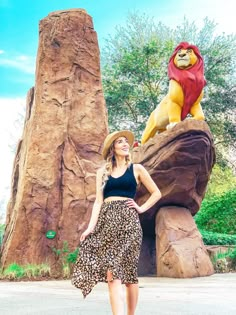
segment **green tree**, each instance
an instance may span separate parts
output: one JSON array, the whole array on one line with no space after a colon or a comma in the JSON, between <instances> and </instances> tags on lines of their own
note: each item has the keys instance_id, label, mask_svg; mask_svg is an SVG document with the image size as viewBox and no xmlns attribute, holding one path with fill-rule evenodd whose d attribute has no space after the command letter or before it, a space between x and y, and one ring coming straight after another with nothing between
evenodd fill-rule
<instances>
[{"instance_id":1,"label":"green tree","mask_svg":"<svg viewBox=\"0 0 236 315\"><path fill-rule=\"evenodd\" d=\"M235 235L236 233L236 189L234 188L221 195L212 196L212 197L204 199L200 210L195 217L196 223L199 229L214 232Z\"/></svg>"},{"instance_id":2,"label":"green tree","mask_svg":"<svg viewBox=\"0 0 236 315\"><path fill-rule=\"evenodd\" d=\"M207 84L202 105L208 123L212 131L218 150L217 152L223 152L222 148L235 145L236 133L236 97L235 74L236 44L236 36L223 34L219 35L215 34L216 23L205 17L202 29L198 29L194 22L184 19L181 25L172 29L161 23L155 23L153 18L135 13L130 13L124 26L117 26L115 35L108 38L102 53L103 84L108 111L110 130L125 128L131 128L135 133L137 138L140 138L150 114L167 92L168 87L167 64L175 46L182 41L187 41L198 46L204 59Z\"/></svg>"},{"instance_id":3,"label":"green tree","mask_svg":"<svg viewBox=\"0 0 236 315\"><path fill-rule=\"evenodd\" d=\"M221 195L227 193L227 191L232 190L236 190L236 177L233 173L232 169L231 168L226 166L222 167L218 164L216 164L213 169L212 172L209 183L208 184L206 196L205 199L213 197L217 195Z\"/></svg>"},{"instance_id":4,"label":"green tree","mask_svg":"<svg viewBox=\"0 0 236 315\"><path fill-rule=\"evenodd\" d=\"M167 67L168 59L173 49L174 45L172 38L168 38L169 28L160 23L157 25L145 15L141 17L135 14L128 15L127 24L125 27L117 27L117 31L114 37L107 40L107 44L103 52L102 58L103 62L103 84L108 110L110 130L131 127L135 132L139 138L150 113L154 109L168 88ZM157 34L160 35L158 39Z\"/></svg>"}]
</instances>

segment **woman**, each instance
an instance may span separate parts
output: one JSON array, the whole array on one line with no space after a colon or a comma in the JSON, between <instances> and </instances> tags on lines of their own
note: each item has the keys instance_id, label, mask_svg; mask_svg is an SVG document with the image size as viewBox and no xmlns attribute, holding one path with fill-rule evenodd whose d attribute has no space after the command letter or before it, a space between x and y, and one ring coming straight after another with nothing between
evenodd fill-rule
<instances>
[{"instance_id":1,"label":"woman","mask_svg":"<svg viewBox=\"0 0 236 315\"><path fill-rule=\"evenodd\" d=\"M138 215L145 212L161 198L161 193L145 168L139 164L132 164L129 152L130 147L134 141L134 136L132 132L124 130L114 132L108 135L104 141L103 156L106 161L105 167L102 167L97 173L96 188L96 199L94 204L90 221L88 227L82 234L80 238L81 245L80 249L80 253L73 272L72 283L77 287L81 289L84 297L89 294L95 284L100 281L108 283L111 307L114 315L123 315L124 306L122 294L122 284L125 284L127 296L127 315L133 315L134 314L138 298L138 288L137 269L142 239L142 231ZM140 207L133 199L136 192L136 188L139 183L142 183L150 193L149 199Z\"/></svg>"}]
</instances>

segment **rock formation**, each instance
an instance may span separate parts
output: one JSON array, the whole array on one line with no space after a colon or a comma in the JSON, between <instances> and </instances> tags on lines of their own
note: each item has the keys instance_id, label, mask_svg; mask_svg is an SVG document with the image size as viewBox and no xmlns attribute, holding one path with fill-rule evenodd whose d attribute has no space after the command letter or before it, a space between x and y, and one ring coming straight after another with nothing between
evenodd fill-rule
<instances>
[{"instance_id":1,"label":"rock formation","mask_svg":"<svg viewBox=\"0 0 236 315\"><path fill-rule=\"evenodd\" d=\"M164 207L159 210L156 219L156 235L157 263L157 274L160 276L187 278L209 275L213 273L213 268L206 248L203 243L201 235L188 209L179 207L170 206L168 207Z\"/></svg>"},{"instance_id":2,"label":"rock formation","mask_svg":"<svg viewBox=\"0 0 236 315\"><path fill-rule=\"evenodd\" d=\"M206 122L193 120L189 119L179 123L171 129L157 135L151 139L144 145L133 150L133 161L144 165L162 192L162 197L160 201L147 212L141 216L141 221L144 233L143 250L142 248L139 270L140 274L154 274L157 267L158 276L183 277L190 277L208 275L213 273L213 268L208 255L194 221L191 215L196 214L199 209L206 190L211 171L215 161L215 154L212 137ZM150 196L142 185L138 191L136 198L137 202L141 204ZM153 263L153 255L156 255L156 266Z\"/></svg>"},{"instance_id":3,"label":"rock formation","mask_svg":"<svg viewBox=\"0 0 236 315\"><path fill-rule=\"evenodd\" d=\"M2 252L1 262L4 267L12 262L23 264L48 262L52 265L56 259L52 248L61 248L64 240L68 242L69 248L75 249L78 244L79 236L87 223L89 219L93 202L95 198L95 174L102 161L101 152L101 147L107 134L107 113L101 84L99 50L96 34L91 17L82 8L69 10L53 12L40 21L39 44L37 59L35 87L29 91L27 99L27 111L23 135L18 147L14 164L11 199L8 206L6 228ZM53 230L57 233L55 239L47 239L45 233L49 230Z\"/></svg>"},{"instance_id":4,"label":"rock formation","mask_svg":"<svg viewBox=\"0 0 236 315\"><path fill-rule=\"evenodd\" d=\"M95 172L102 162L101 148L108 131L107 126L107 113L101 83L99 53L96 32L94 31L91 17L83 9L74 9L54 12L40 22L40 33L36 72L36 85L28 92L26 116L23 136L18 146L13 170L11 199L8 206L6 228L1 255L1 261L3 268L13 261L20 264L48 262L52 266L56 266L57 258L52 248L61 249L64 241L68 242L68 247L73 250L78 246L79 238L90 217L93 202L95 198ZM133 161L144 165L161 190L162 196L161 201L140 217L144 233L144 239L140 262L140 274L154 274L156 269L159 276L188 277L212 274L213 269L198 231L192 217L198 210L203 199L215 157L212 137L207 125L204 121L185 120L173 128L155 136L144 145L133 149ZM138 203L143 203L148 197L148 192L141 185L136 197ZM56 231L56 238L48 239L45 233L50 230Z\"/></svg>"}]
</instances>

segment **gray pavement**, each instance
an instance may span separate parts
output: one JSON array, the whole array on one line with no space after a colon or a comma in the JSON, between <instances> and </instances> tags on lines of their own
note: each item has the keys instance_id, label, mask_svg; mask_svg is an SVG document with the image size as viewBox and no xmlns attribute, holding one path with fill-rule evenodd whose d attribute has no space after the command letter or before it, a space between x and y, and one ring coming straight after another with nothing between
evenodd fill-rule
<instances>
[{"instance_id":1,"label":"gray pavement","mask_svg":"<svg viewBox=\"0 0 236 315\"><path fill-rule=\"evenodd\" d=\"M205 277L189 279L176 279L166 278L144 277L139 278L140 293L138 306L136 315L217 315L232 315L236 314L236 273L230 274L216 274L209 277ZM73 314L82 315L111 315L107 286L105 283L100 283L96 286L88 297L84 300L80 291L72 286L69 280L62 281L45 281L23 282L0 282L0 315L67 315Z\"/></svg>"}]
</instances>

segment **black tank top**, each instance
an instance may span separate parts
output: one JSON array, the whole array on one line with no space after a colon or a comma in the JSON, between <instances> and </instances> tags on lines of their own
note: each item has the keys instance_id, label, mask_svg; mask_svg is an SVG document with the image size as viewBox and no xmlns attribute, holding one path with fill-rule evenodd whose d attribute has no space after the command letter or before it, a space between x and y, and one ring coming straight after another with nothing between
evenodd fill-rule
<instances>
[{"instance_id":1,"label":"black tank top","mask_svg":"<svg viewBox=\"0 0 236 315\"><path fill-rule=\"evenodd\" d=\"M123 175L117 178L115 178L110 175L108 180L104 188L104 199L105 199L112 196L126 197L131 198L133 199L135 195L136 191L137 183L134 175L133 168L133 164L131 164Z\"/></svg>"}]
</instances>

